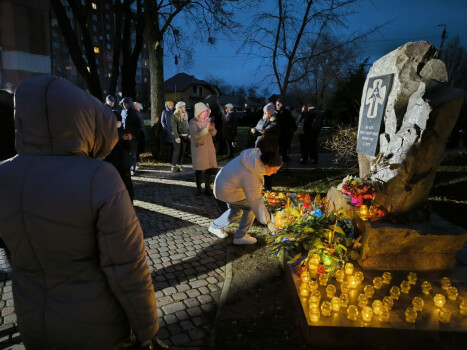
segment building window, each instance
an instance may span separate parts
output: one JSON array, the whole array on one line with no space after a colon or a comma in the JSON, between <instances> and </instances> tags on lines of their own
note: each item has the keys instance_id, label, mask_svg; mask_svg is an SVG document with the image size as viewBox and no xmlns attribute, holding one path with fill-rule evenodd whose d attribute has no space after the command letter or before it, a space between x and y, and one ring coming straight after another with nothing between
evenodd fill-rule
<instances>
[{"instance_id":1,"label":"building window","mask_svg":"<svg viewBox=\"0 0 467 350\"><path fill-rule=\"evenodd\" d=\"M199 96L202 97L203 95L203 87L199 87L198 92Z\"/></svg>"},{"instance_id":2,"label":"building window","mask_svg":"<svg viewBox=\"0 0 467 350\"><path fill-rule=\"evenodd\" d=\"M96 3L92 3L92 9L96 10L97 8L97 4Z\"/></svg>"},{"instance_id":3,"label":"building window","mask_svg":"<svg viewBox=\"0 0 467 350\"><path fill-rule=\"evenodd\" d=\"M199 93L198 92L197 87L196 85L193 85L192 89L192 93L195 94Z\"/></svg>"},{"instance_id":4,"label":"building window","mask_svg":"<svg viewBox=\"0 0 467 350\"><path fill-rule=\"evenodd\" d=\"M99 54L100 52L99 47L94 47L94 53Z\"/></svg>"}]
</instances>

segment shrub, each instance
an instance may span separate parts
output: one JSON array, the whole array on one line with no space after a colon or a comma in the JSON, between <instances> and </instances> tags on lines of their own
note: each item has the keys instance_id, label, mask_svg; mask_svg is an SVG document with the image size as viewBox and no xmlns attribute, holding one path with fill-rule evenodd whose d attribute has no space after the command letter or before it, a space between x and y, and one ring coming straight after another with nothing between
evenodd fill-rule
<instances>
[{"instance_id":1,"label":"shrub","mask_svg":"<svg viewBox=\"0 0 467 350\"><path fill-rule=\"evenodd\" d=\"M334 163L344 166L352 168L358 168L358 155L356 151L357 139L357 128L340 125L336 125L332 136L324 142L324 147L330 150L335 153L337 157Z\"/></svg>"}]
</instances>

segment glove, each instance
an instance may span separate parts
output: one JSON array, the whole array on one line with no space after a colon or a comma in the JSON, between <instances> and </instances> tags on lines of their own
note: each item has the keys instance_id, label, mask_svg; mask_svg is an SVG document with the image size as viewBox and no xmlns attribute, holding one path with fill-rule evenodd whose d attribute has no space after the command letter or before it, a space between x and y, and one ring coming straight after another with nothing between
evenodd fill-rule
<instances>
[{"instance_id":1,"label":"glove","mask_svg":"<svg viewBox=\"0 0 467 350\"><path fill-rule=\"evenodd\" d=\"M274 235L277 233L277 228L275 224L273 222L269 221L267 225L267 226L273 236Z\"/></svg>"},{"instance_id":2,"label":"glove","mask_svg":"<svg viewBox=\"0 0 467 350\"><path fill-rule=\"evenodd\" d=\"M237 146L237 142L232 142L232 147L236 148Z\"/></svg>"},{"instance_id":3,"label":"glove","mask_svg":"<svg viewBox=\"0 0 467 350\"><path fill-rule=\"evenodd\" d=\"M175 141L177 143L181 143L181 139L180 138L176 138Z\"/></svg>"}]
</instances>

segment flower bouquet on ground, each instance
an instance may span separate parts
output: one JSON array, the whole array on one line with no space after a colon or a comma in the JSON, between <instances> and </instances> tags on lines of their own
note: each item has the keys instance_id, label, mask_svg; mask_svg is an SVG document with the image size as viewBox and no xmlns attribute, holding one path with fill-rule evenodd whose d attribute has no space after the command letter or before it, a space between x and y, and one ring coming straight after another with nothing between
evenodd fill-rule
<instances>
[{"instance_id":1,"label":"flower bouquet on ground","mask_svg":"<svg viewBox=\"0 0 467 350\"><path fill-rule=\"evenodd\" d=\"M376 195L376 191L374 182L370 180L363 178L359 178L351 176L347 176L343 181L337 188L339 190L345 195L347 199L349 204L356 207L359 207L370 202L372 202Z\"/></svg>"}]
</instances>

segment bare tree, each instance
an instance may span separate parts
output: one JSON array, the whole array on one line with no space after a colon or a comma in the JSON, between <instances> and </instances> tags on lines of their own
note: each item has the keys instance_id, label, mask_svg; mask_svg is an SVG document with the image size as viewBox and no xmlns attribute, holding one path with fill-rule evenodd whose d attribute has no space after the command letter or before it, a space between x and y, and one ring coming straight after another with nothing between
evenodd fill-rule
<instances>
[{"instance_id":1,"label":"bare tree","mask_svg":"<svg viewBox=\"0 0 467 350\"><path fill-rule=\"evenodd\" d=\"M151 151L155 157L159 158L161 149L161 132L160 117L164 107L164 91L163 87L164 79L163 73L164 61L164 43L167 41L171 43L169 52L177 59L184 54L181 42L184 26L192 27L190 29L198 34L197 40L205 41L210 44L215 44L213 33L217 30L228 32L239 26L233 20L233 9L241 3L237 0L144 0L144 5L146 20L146 33L147 45L149 50L150 74L151 115L152 133ZM176 20L184 14L184 21Z\"/></svg>"},{"instance_id":2,"label":"bare tree","mask_svg":"<svg viewBox=\"0 0 467 350\"><path fill-rule=\"evenodd\" d=\"M455 36L452 40L448 41L447 45L442 51L441 57L445 63L448 74L448 79L451 86L454 87L467 88L467 51L462 45L461 47L459 36Z\"/></svg>"},{"instance_id":3,"label":"bare tree","mask_svg":"<svg viewBox=\"0 0 467 350\"><path fill-rule=\"evenodd\" d=\"M261 57L270 62L272 68L274 80L279 88L281 96L285 96L290 85L299 81L311 73L307 67L311 67L310 62L316 57L321 56L328 52L334 51L348 44L362 39L377 30L379 27L365 33L350 33L347 39L342 39L337 43L330 43L324 48L320 43L325 33L330 33L336 28L345 26L345 19L353 10L353 5L359 0L299 0L293 1L275 0L275 6L271 11L262 12L254 16L253 20L247 31L248 35L245 41L245 47L249 48L251 53ZM301 46L305 39L308 47L305 51ZM298 67L305 68L300 72L296 70Z\"/></svg>"}]
</instances>

